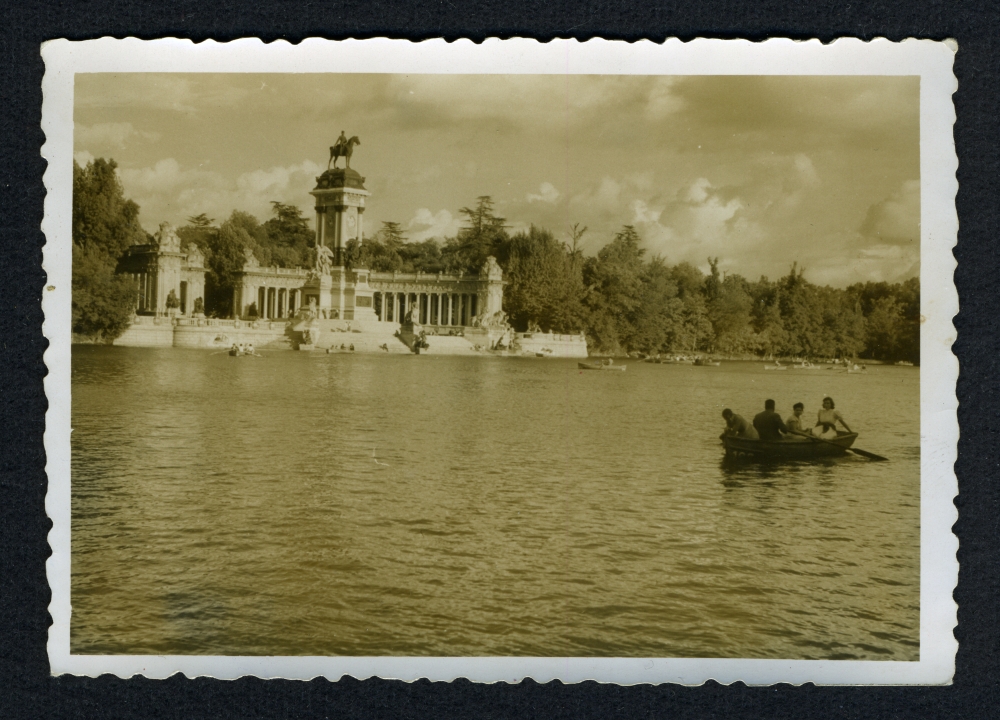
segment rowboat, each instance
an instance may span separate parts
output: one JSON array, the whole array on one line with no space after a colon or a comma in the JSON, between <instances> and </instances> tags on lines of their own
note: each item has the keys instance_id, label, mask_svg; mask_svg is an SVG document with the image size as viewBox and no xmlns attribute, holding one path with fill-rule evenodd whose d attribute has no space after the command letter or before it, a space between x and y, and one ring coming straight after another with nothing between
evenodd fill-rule
<instances>
[{"instance_id":1,"label":"rowboat","mask_svg":"<svg viewBox=\"0 0 1000 720\"><path fill-rule=\"evenodd\" d=\"M787 370L789 366L785 365L775 364L777 365L765 365L763 370Z\"/></svg>"},{"instance_id":2,"label":"rowboat","mask_svg":"<svg viewBox=\"0 0 1000 720\"><path fill-rule=\"evenodd\" d=\"M716 361L700 358L696 358L693 364L696 366L710 366L717 367L721 365L721 361Z\"/></svg>"},{"instance_id":3,"label":"rowboat","mask_svg":"<svg viewBox=\"0 0 1000 720\"><path fill-rule=\"evenodd\" d=\"M817 370L821 370L826 369L822 366L818 365L812 363L808 361L804 361L804 362L791 365L792 369Z\"/></svg>"},{"instance_id":4,"label":"rowboat","mask_svg":"<svg viewBox=\"0 0 1000 720\"><path fill-rule=\"evenodd\" d=\"M627 366L623 365L617 365L597 363L588 363L578 362L578 369L584 370L625 371Z\"/></svg>"},{"instance_id":5,"label":"rowboat","mask_svg":"<svg viewBox=\"0 0 1000 720\"><path fill-rule=\"evenodd\" d=\"M857 437L857 433L838 432L838 437L823 441L819 439L802 438L777 441L765 441L724 435L723 441L727 457L763 460L806 460L816 458L844 455L852 445Z\"/></svg>"}]
</instances>

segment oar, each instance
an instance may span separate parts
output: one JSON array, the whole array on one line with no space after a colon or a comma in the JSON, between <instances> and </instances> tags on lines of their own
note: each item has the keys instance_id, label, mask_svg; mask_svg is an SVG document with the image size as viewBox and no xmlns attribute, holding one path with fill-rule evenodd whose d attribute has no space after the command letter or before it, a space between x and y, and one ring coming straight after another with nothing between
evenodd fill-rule
<instances>
[{"instance_id":1,"label":"oar","mask_svg":"<svg viewBox=\"0 0 1000 720\"><path fill-rule=\"evenodd\" d=\"M813 441L827 443L854 453L874 461L887 461L890 459L867 451L852 447L846 448L826 439L817 437L807 433L799 432L794 434L803 435Z\"/></svg>"}]
</instances>

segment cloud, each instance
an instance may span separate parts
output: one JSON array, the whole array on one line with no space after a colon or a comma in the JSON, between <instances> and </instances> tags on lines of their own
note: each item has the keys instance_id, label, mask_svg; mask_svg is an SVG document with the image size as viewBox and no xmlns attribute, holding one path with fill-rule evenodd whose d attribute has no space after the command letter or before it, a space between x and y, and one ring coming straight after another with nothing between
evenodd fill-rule
<instances>
[{"instance_id":1,"label":"cloud","mask_svg":"<svg viewBox=\"0 0 1000 720\"><path fill-rule=\"evenodd\" d=\"M139 73L90 73L76 76L76 106L81 107L120 108L175 111L190 116L196 115L201 109L215 107L233 107L245 101L257 82L256 76L241 77L239 73L224 74Z\"/></svg>"},{"instance_id":2,"label":"cloud","mask_svg":"<svg viewBox=\"0 0 1000 720\"><path fill-rule=\"evenodd\" d=\"M243 173L231 181L218 172L195 167L184 168L175 158L164 158L146 168L118 169L127 196L135 199L142 209L140 216L144 226L155 228L163 219L182 226L188 217L204 212L221 221L234 209L248 212L265 221L272 213L271 200L301 206L322 169L309 159L290 166L279 166Z\"/></svg>"},{"instance_id":3,"label":"cloud","mask_svg":"<svg viewBox=\"0 0 1000 720\"><path fill-rule=\"evenodd\" d=\"M858 231L866 238L879 240L884 243L899 244L912 243L919 246L920 230L920 183L916 180L904 181L898 191L881 201L872 205L869 209Z\"/></svg>"},{"instance_id":4,"label":"cloud","mask_svg":"<svg viewBox=\"0 0 1000 720\"><path fill-rule=\"evenodd\" d=\"M236 181L237 190L245 196L273 197L275 196L286 197L293 187L301 199L315 183L315 177L322 173L323 168L311 160L305 160L300 163L286 167L276 166L266 170L256 170L240 175ZM299 189L305 187L305 192L298 193Z\"/></svg>"},{"instance_id":5,"label":"cloud","mask_svg":"<svg viewBox=\"0 0 1000 720\"><path fill-rule=\"evenodd\" d=\"M632 202L633 217L632 224L657 223L662 213L662 209L651 209L644 200L637 199Z\"/></svg>"},{"instance_id":6,"label":"cloud","mask_svg":"<svg viewBox=\"0 0 1000 720\"><path fill-rule=\"evenodd\" d=\"M149 141L160 140L161 134L157 132L137 131L129 121L120 123L99 123L92 125L76 124L74 128L74 142L77 147L84 146L96 146L98 150L115 149L124 149L128 140L135 137Z\"/></svg>"},{"instance_id":7,"label":"cloud","mask_svg":"<svg viewBox=\"0 0 1000 720\"><path fill-rule=\"evenodd\" d=\"M794 165L798 175L799 180L806 186L812 186L820 183L820 179L812 161L805 153L799 153L794 156Z\"/></svg>"},{"instance_id":8,"label":"cloud","mask_svg":"<svg viewBox=\"0 0 1000 720\"><path fill-rule=\"evenodd\" d=\"M529 203L540 202L551 204L555 204L562 195L550 182L543 182L540 186L539 193L535 194L531 193L527 194L526 199Z\"/></svg>"},{"instance_id":9,"label":"cloud","mask_svg":"<svg viewBox=\"0 0 1000 720\"><path fill-rule=\"evenodd\" d=\"M685 100L674 92L674 78L666 77L655 78L654 84L650 87L646 101L645 112L646 117L655 122L661 121L668 117L682 110L686 105Z\"/></svg>"},{"instance_id":10,"label":"cloud","mask_svg":"<svg viewBox=\"0 0 1000 720\"><path fill-rule=\"evenodd\" d=\"M845 257L840 252L830 253L829 248L824 255L806 261L806 276L812 283L844 286L857 281L861 278L867 281L893 283L902 281L919 274L920 261L919 248L897 245L881 244L866 247L856 251L853 257Z\"/></svg>"},{"instance_id":11,"label":"cloud","mask_svg":"<svg viewBox=\"0 0 1000 720\"><path fill-rule=\"evenodd\" d=\"M442 123L461 123L469 121L493 124L508 129L581 127L596 121L616 125L620 116L634 113L652 122L659 122L684 106L684 100L672 93L673 79L649 76L541 75L509 75L471 76L432 74L392 75L385 86L379 104L403 127L437 128Z\"/></svg>"},{"instance_id":12,"label":"cloud","mask_svg":"<svg viewBox=\"0 0 1000 720\"><path fill-rule=\"evenodd\" d=\"M81 151L74 151L74 161L82 167L84 167L95 159L94 155L87 151Z\"/></svg>"},{"instance_id":13,"label":"cloud","mask_svg":"<svg viewBox=\"0 0 1000 720\"><path fill-rule=\"evenodd\" d=\"M436 214L425 208L419 208L412 219L408 222L407 227L412 231L409 236L410 242L420 242L433 238L440 238L453 237L462 226L461 221L457 219L446 209L439 210Z\"/></svg>"}]
</instances>

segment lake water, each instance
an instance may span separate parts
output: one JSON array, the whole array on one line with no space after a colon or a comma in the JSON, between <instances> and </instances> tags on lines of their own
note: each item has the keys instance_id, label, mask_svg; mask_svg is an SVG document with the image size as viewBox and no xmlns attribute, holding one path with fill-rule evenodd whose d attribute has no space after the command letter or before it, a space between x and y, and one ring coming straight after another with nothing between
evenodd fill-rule
<instances>
[{"instance_id":1,"label":"lake water","mask_svg":"<svg viewBox=\"0 0 1000 720\"><path fill-rule=\"evenodd\" d=\"M471 655L919 659L919 368L873 367L866 376L817 371L764 372L762 364L732 362L717 368L630 363L626 373L579 372L575 361L502 358L271 353L263 358L236 358L197 350L73 347L72 605L71 646L73 653L297 655ZM878 464L852 455L823 462L772 465L725 464L720 441L723 406L751 418L771 396L784 417L801 400L812 422L823 396L831 394L864 448L892 459Z\"/></svg>"}]
</instances>

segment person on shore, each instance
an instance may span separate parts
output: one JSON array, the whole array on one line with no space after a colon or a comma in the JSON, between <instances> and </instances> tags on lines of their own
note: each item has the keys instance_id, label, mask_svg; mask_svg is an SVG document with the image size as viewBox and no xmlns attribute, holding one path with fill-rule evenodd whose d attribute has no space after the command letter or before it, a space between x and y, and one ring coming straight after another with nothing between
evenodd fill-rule
<instances>
[{"instance_id":1,"label":"person on shore","mask_svg":"<svg viewBox=\"0 0 1000 720\"><path fill-rule=\"evenodd\" d=\"M250 355L254 355L255 353L254 347L252 343L248 343L246 350L246 353Z\"/></svg>"},{"instance_id":2,"label":"person on shore","mask_svg":"<svg viewBox=\"0 0 1000 720\"><path fill-rule=\"evenodd\" d=\"M777 442L782 440L784 434L789 432L787 427L781 417L775 410L775 401L768 398L765 402L765 410L754 417L753 426L757 431L761 440L769 442Z\"/></svg>"},{"instance_id":3,"label":"person on shore","mask_svg":"<svg viewBox=\"0 0 1000 720\"><path fill-rule=\"evenodd\" d=\"M804 411L804 404L800 402L793 405L793 414L785 422L789 432L800 434L806 432L807 429L803 426L802 416Z\"/></svg>"},{"instance_id":4,"label":"person on shore","mask_svg":"<svg viewBox=\"0 0 1000 720\"><path fill-rule=\"evenodd\" d=\"M818 416L817 423L812 430L814 436L824 439L834 439L838 436L835 424L839 421L848 433L852 432L850 428L844 420L840 413L835 410L835 404L832 398L828 396L823 399L822 409L818 411Z\"/></svg>"},{"instance_id":5,"label":"person on shore","mask_svg":"<svg viewBox=\"0 0 1000 720\"><path fill-rule=\"evenodd\" d=\"M727 408L722 411L722 415L726 422L727 427L721 437L730 436L754 440L759 439L758 433L752 425L743 417L735 414L731 409Z\"/></svg>"}]
</instances>

